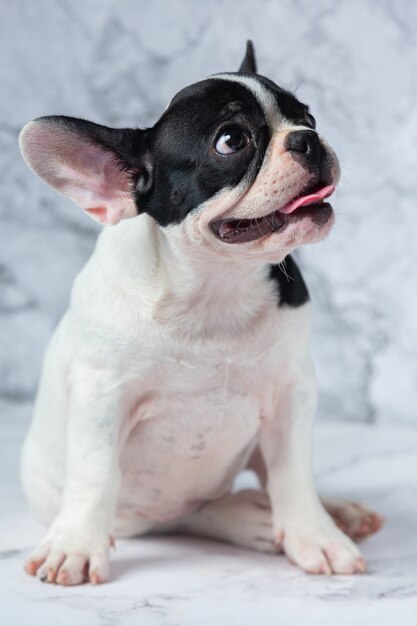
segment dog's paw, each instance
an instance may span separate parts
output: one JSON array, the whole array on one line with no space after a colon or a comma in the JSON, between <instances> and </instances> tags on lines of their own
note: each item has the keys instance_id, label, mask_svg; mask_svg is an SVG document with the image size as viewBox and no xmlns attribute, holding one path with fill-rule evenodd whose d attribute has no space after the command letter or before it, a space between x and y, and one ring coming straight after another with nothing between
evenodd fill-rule
<instances>
[{"instance_id":1,"label":"dog's paw","mask_svg":"<svg viewBox=\"0 0 417 626\"><path fill-rule=\"evenodd\" d=\"M73 532L66 533L61 531L49 532L46 538L32 553L25 563L24 568L27 574L38 577L42 582L54 583L62 585L77 585L89 581L93 584L99 584L108 580L109 566L108 552L113 540L107 536L105 538L91 537L89 541L86 534L80 533L79 537Z\"/></svg>"},{"instance_id":2,"label":"dog's paw","mask_svg":"<svg viewBox=\"0 0 417 626\"><path fill-rule=\"evenodd\" d=\"M308 573L329 575L336 574L348 575L366 572L366 564L359 550L350 538L337 528L331 519L324 514L308 522L299 523L295 521L286 525L285 529L277 532L283 539L284 550L290 561Z\"/></svg>"},{"instance_id":3,"label":"dog's paw","mask_svg":"<svg viewBox=\"0 0 417 626\"><path fill-rule=\"evenodd\" d=\"M357 540L362 539L378 531L383 525L384 519L374 511L362 504L357 503L341 499L331 498L323 499L323 504L339 528L353 539Z\"/></svg>"},{"instance_id":4,"label":"dog's paw","mask_svg":"<svg viewBox=\"0 0 417 626\"><path fill-rule=\"evenodd\" d=\"M229 502L225 505L229 508L228 517L230 522L232 539L234 544L261 552L276 553L283 550L280 543L273 533L272 511L269 498L265 492L251 489L247 489L236 493L231 496Z\"/></svg>"},{"instance_id":5,"label":"dog's paw","mask_svg":"<svg viewBox=\"0 0 417 626\"><path fill-rule=\"evenodd\" d=\"M212 502L206 505L199 511L191 516L193 523L193 532L214 537L232 544L261 552L275 553L282 549L275 539L273 531L272 514L269 498L265 492L252 489L245 489Z\"/></svg>"}]
</instances>

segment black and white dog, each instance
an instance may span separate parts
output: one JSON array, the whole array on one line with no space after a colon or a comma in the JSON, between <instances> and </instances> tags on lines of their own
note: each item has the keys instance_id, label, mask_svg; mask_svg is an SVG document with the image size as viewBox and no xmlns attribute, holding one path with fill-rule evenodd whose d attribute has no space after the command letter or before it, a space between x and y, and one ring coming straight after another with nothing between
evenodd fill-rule
<instances>
[{"instance_id":1,"label":"black and white dog","mask_svg":"<svg viewBox=\"0 0 417 626\"><path fill-rule=\"evenodd\" d=\"M340 178L337 156L316 130L310 110L293 95L257 73L251 42L238 72L214 75L179 91L153 129L113 129L69 117L44 117L27 124L21 134L21 150L32 170L102 223L118 225L104 229L91 258L74 283L70 307L55 331L46 354L32 424L22 452L22 481L35 516L51 525L44 540L26 562L26 571L42 580L61 584L98 583L108 579L108 551L114 537L175 530L207 536L265 552L283 551L306 572L351 574L365 570L365 563L352 539L377 531L382 521L374 512L352 503L320 500L314 486L311 458L311 424L316 405L316 386L309 351L310 303L307 289L290 253L298 246L324 238L333 224L333 210L327 200ZM245 467L257 471L263 489L231 492L236 475Z\"/></svg>"}]
</instances>

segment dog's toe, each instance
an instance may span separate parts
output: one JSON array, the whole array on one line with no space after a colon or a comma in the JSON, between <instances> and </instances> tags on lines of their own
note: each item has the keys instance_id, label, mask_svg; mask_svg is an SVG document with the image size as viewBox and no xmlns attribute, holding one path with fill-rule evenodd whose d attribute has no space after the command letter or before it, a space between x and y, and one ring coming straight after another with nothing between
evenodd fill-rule
<instances>
[{"instance_id":1,"label":"dog's toe","mask_svg":"<svg viewBox=\"0 0 417 626\"><path fill-rule=\"evenodd\" d=\"M340 499L326 499L323 502L328 512L332 517L336 524L348 535L354 540L362 539L378 531L383 526L384 519L374 511L362 504Z\"/></svg>"},{"instance_id":2,"label":"dog's toe","mask_svg":"<svg viewBox=\"0 0 417 626\"><path fill-rule=\"evenodd\" d=\"M108 577L109 572L108 561L108 541L104 540L100 543L88 545L85 541L77 543L60 538L56 540L49 540L36 549L25 563L24 569L29 575L36 576L41 582L54 583L65 586L78 585L88 581L94 584L103 583Z\"/></svg>"}]
</instances>

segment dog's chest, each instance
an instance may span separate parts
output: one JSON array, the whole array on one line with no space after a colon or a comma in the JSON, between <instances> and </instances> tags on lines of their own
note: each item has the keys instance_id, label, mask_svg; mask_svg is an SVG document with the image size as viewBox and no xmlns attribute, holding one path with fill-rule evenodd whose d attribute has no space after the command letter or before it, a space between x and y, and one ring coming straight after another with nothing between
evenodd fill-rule
<instances>
[{"instance_id":1,"label":"dog's chest","mask_svg":"<svg viewBox=\"0 0 417 626\"><path fill-rule=\"evenodd\" d=\"M274 311L269 317L250 331L236 337L221 337L195 341L152 334L150 329L146 348L142 348L141 363L147 365L142 369L138 382L138 393L136 419L140 421L169 416L175 422L183 412L209 420L234 413L243 406L247 407L246 414L252 413L255 406L258 411L269 387L277 380L276 368L285 365L285 360L277 356L284 351L279 349L276 341L271 342L271 337L276 337L276 315Z\"/></svg>"},{"instance_id":2,"label":"dog's chest","mask_svg":"<svg viewBox=\"0 0 417 626\"><path fill-rule=\"evenodd\" d=\"M124 478L122 497L124 503L136 508L141 516L159 519L175 517L202 501L218 496L228 489L235 475L245 464L255 444L263 409L271 393L273 375L268 364L269 350L266 345L256 346L249 339L246 345L214 345L193 353L186 350L161 354L159 362L151 367L141 382L142 388L130 416L134 426L123 450L122 467Z\"/></svg>"},{"instance_id":3,"label":"dog's chest","mask_svg":"<svg viewBox=\"0 0 417 626\"><path fill-rule=\"evenodd\" d=\"M138 396L130 413L132 422L140 424L142 431L151 430L156 441L172 442L174 449L180 449L190 440L194 445L196 437L201 439L202 433L216 433L225 442L230 431L235 442L254 434L272 381L272 373L268 363L269 349L264 346L264 353L251 344L246 347L229 345L205 347L193 352L185 350L161 352L157 363L152 365L138 383ZM210 437L215 445L214 434Z\"/></svg>"}]
</instances>

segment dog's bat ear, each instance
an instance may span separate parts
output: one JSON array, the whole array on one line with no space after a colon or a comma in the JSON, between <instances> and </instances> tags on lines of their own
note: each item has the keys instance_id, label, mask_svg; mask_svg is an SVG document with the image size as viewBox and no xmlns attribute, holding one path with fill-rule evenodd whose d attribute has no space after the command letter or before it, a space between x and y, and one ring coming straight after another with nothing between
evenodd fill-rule
<instances>
[{"instance_id":1,"label":"dog's bat ear","mask_svg":"<svg viewBox=\"0 0 417 626\"><path fill-rule=\"evenodd\" d=\"M251 40L248 40L247 43L245 56L242 62L238 71L239 73L252 74L257 74L257 67L255 53L253 44Z\"/></svg>"},{"instance_id":2,"label":"dog's bat ear","mask_svg":"<svg viewBox=\"0 0 417 626\"><path fill-rule=\"evenodd\" d=\"M37 119L27 124L21 132L19 140L21 151L30 168L39 176L59 192L67 196L79 205L93 218L104 224L115 224L124 218L133 217L139 212L134 199L134 190L147 191L152 183L151 169L147 162L146 131L127 129L113 129L80 119L60 116L51 116Z\"/></svg>"}]
</instances>

